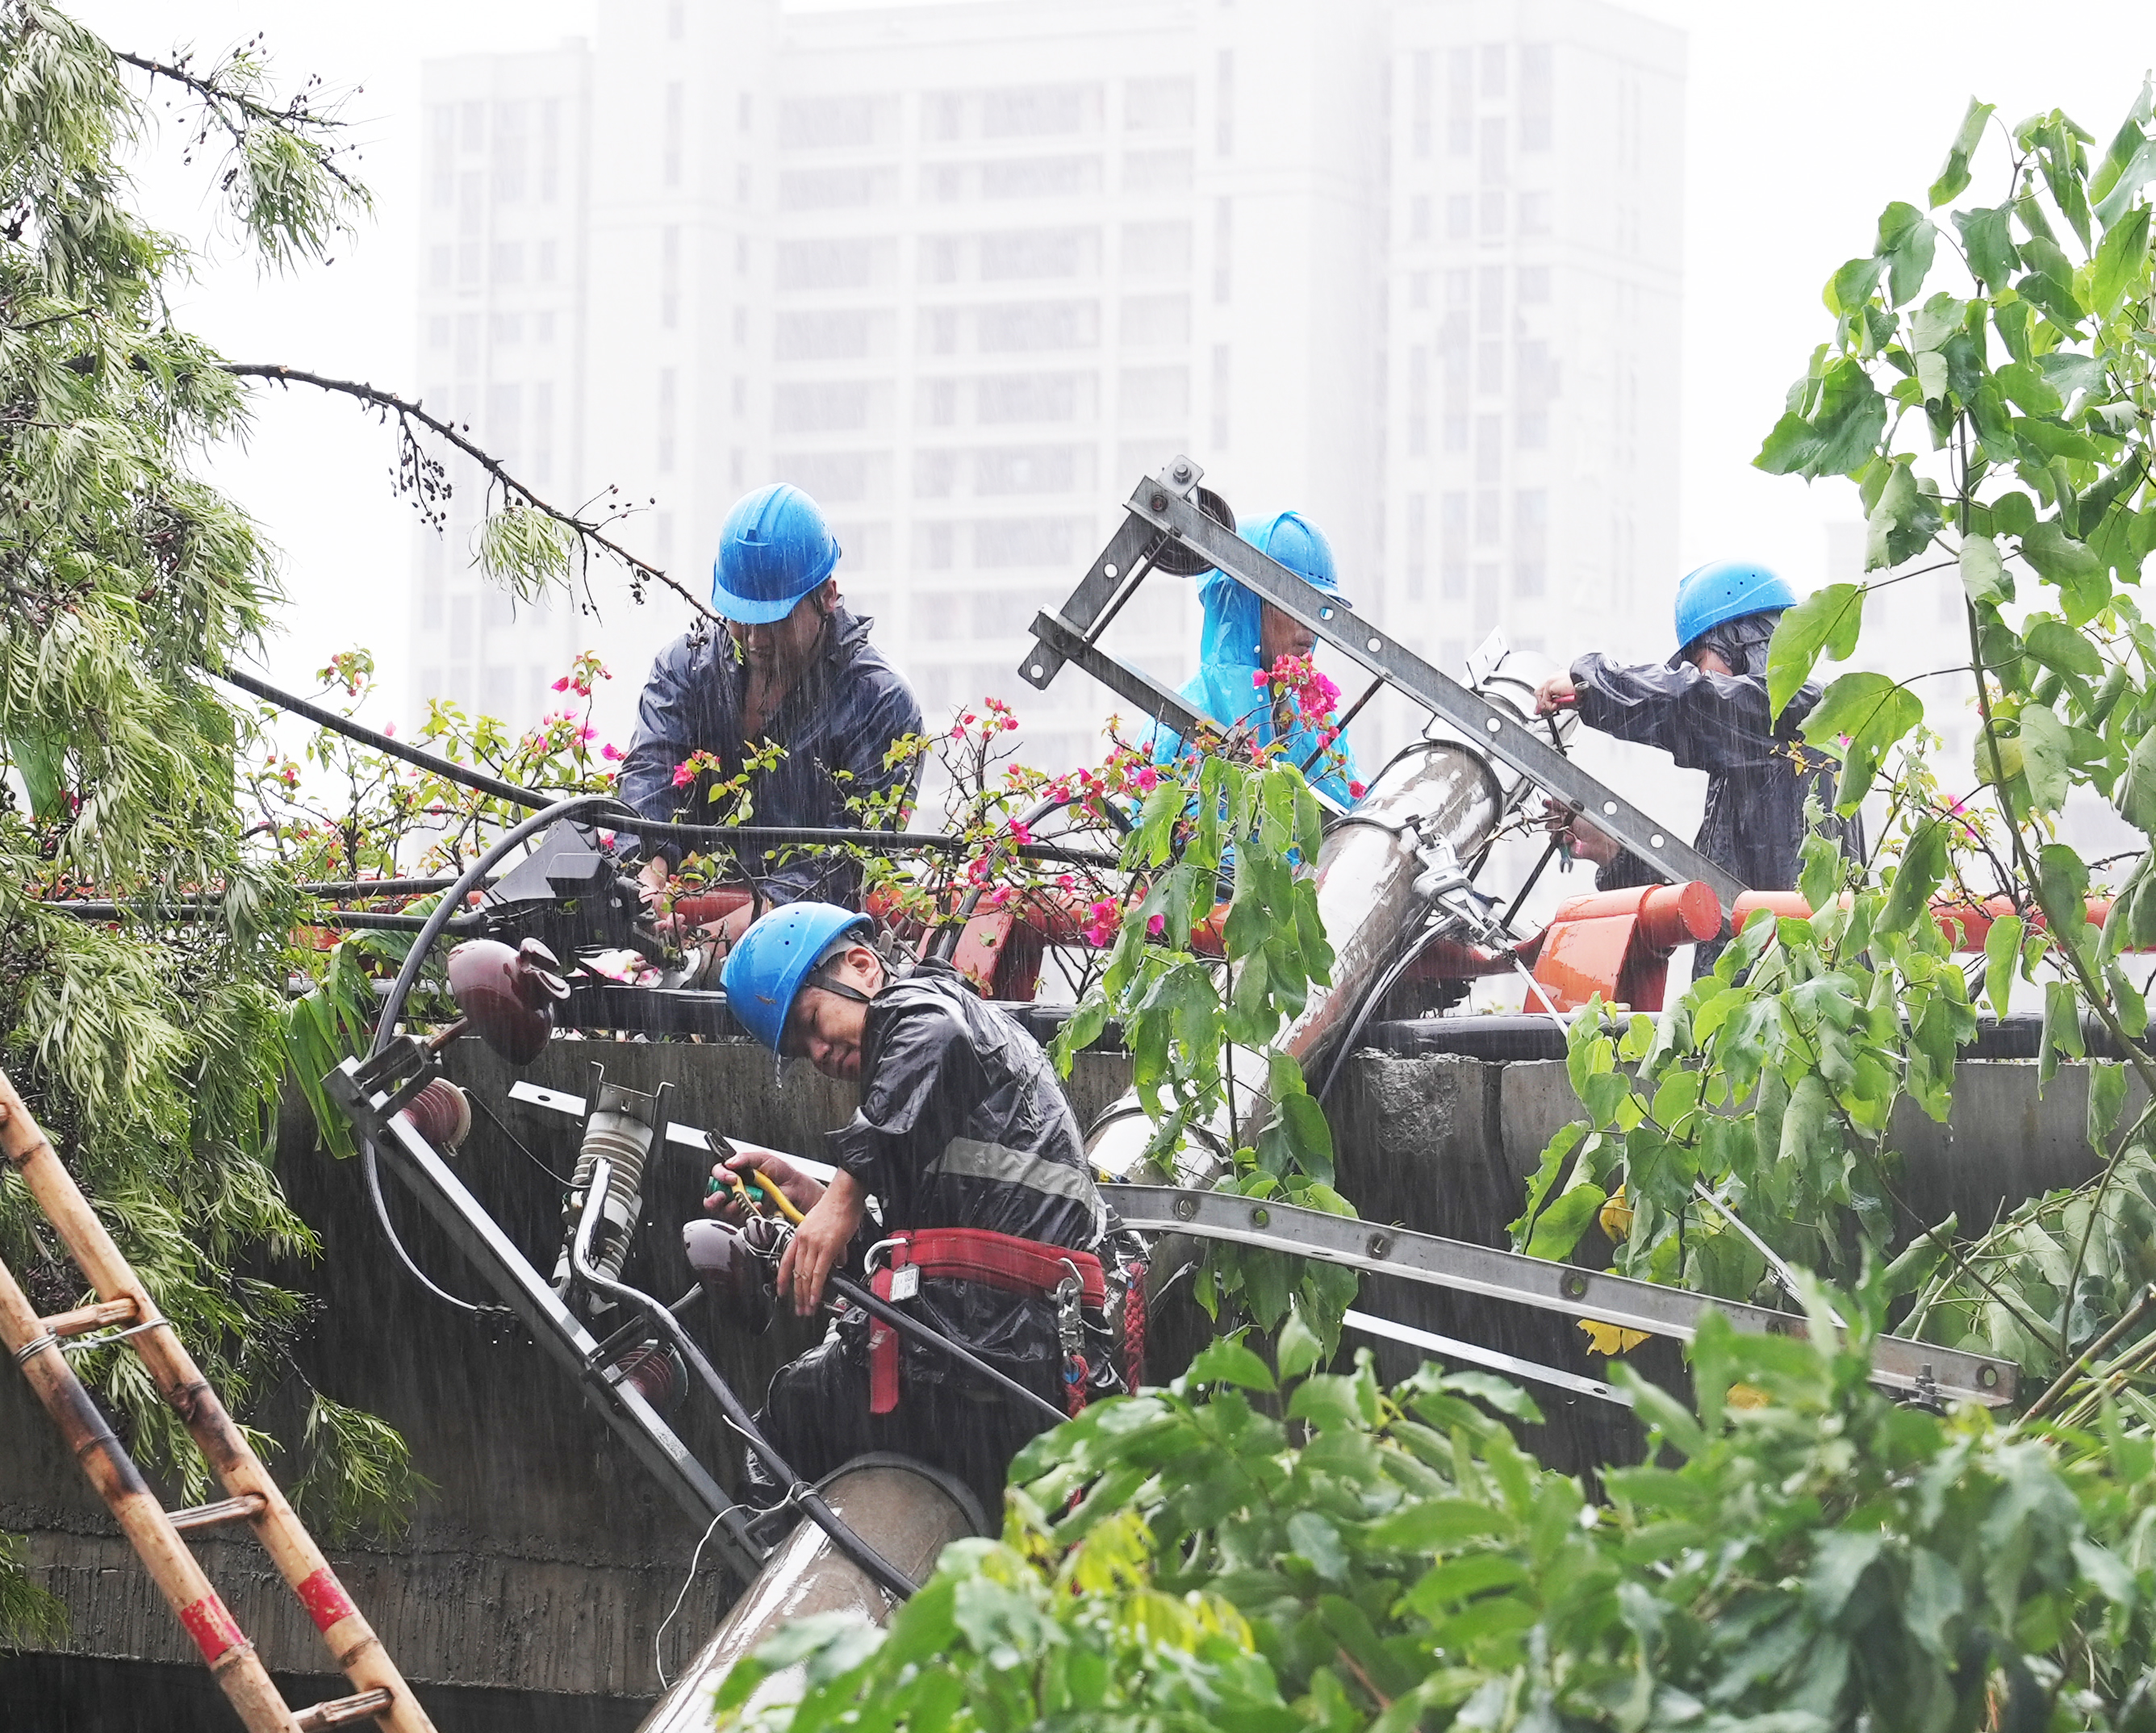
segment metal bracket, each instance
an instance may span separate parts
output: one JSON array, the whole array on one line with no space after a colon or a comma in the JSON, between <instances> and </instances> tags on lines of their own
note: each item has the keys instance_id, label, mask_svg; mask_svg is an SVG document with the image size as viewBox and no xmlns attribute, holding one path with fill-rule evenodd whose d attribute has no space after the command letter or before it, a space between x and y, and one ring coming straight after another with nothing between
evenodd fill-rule
<instances>
[{"instance_id":1,"label":"metal bracket","mask_svg":"<svg viewBox=\"0 0 2156 1733\"><path fill-rule=\"evenodd\" d=\"M1126 1228L1252 1245L1647 1332L1690 1340L1707 1310L1718 1310L1738 1331L1802 1336L1807 1327L1802 1317L1435 1236L1229 1192L1108 1183L1100 1191ZM1884 1335L1872 1343L1872 1380L1884 1387L1933 1399L1943 1397L1999 1407L2014 1397L2017 1371L2011 1362Z\"/></svg>"},{"instance_id":2,"label":"metal bracket","mask_svg":"<svg viewBox=\"0 0 2156 1733\"><path fill-rule=\"evenodd\" d=\"M1036 648L1019 667L1020 677L1044 690L1066 662L1075 661L1120 694L1152 707L1139 691L1165 690L1098 649L1096 639L1134 586L1130 563L1155 546L1162 532L1308 627L1316 635L1455 729L1471 742L1610 833L1669 883L1697 879L1712 885L1726 913L1748 887L1573 762L1522 720L1450 678L1345 606L1204 515L1188 496L1200 471L1188 458L1179 458L1159 476L1140 482L1127 503L1125 522L1057 613L1035 617ZM1085 647L1087 660L1070 652L1073 637ZM1110 663L1119 679L1101 671Z\"/></svg>"},{"instance_id":3,"label":"metal bracket","mask_svg":"<svg viewBox=\"0 0 2156 1733\"><path fill-rule=\"evenodd\" d=\"M366 1139L548 1355L592 1396L593 1407L694 1521L711 1525L736 1504L639 1392L626 1382L608 1385L602 1394L586 1377L598 1343L412 1122L397 1110L398 1095L377 1095L362 1079L360 1062L348 1058L324 1079L325 1087ZM746 1550L722 1522L713 1531L713 1541L742 1582L751 1582L765 1561Z\"/></svg>"}]
</instances>

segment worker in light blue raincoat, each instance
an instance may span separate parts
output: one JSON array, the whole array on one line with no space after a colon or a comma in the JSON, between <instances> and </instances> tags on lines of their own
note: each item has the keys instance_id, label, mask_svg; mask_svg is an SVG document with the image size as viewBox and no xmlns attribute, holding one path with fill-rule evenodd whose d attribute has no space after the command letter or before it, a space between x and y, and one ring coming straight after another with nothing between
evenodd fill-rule
<instances>
[{"instance_id":1,"label":"worker in light blue raincoat","mask_svg":"<svg viewBox=\"0 0 2156 1733\"><path fill-rule=\"evenodd\" d=\"M1261 746L1280 745L1284 756L1304 770L1312 785L1345 808L1363 793L1345 736L1328 741L1296 708L1295 700L1269 678L1282 657L1308 658L1317 642L1309 628L1217 569L1202 578L1199 595L1204 611L1199 670L1178 692L1183 700L1225 728L1250 726ZM1340 597L1332 551L1322 532L1299 512L1283 511L1239 531L1246 541L1329 595ZM1163 726L1155 731L1151 755L1157 764L1172 762L1185 748L1180 736Z\"/></svg>"}]
</instances>

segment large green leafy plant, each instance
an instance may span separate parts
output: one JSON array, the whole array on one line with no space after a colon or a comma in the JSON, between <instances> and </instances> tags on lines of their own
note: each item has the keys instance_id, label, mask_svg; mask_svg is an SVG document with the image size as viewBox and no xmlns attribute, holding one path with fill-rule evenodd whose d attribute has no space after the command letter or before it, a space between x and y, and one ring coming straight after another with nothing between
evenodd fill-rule
<instances>
[{"instance_id":1,"label":"large green leafy plant","mask_svg":"<svg viewBox=\"0 0 2156 1733\"><path fill-rule=\"evenodd\" d=\"M1784 617L1769 652L1769 700L1779 712L1822 663L1859 654L1866 599L1886 583L1950 586L1966 626L1947 666L1910 679L1862 669L1835 678L1803 722L1809 741L1838 756L1840 810L1883 790L1886 845L1860 870L1814 845L1801 887L1816 914L1810 922L1758 917L1717 969L1661 1018L1614 1030L1591 1015L1574 1025L1570 1064L1589 1119L1551 1145L1516 1234L1532 1250L1567 1255L1597 1214L1623 1238L1618 1261L1630 1272L1738 1295L1762 1285L1768 1247L1796 1264L1855 1270L1885 1261L1895 1223L1891 1115L1903 1096L1940 1120L1948 1110L1955 1051L1973 1035L1979 992L2003 1014L2016 979L2038 983L2045 1013L2040 1082L2085 1052L2084 1023L2097 1024L2124 1059L2090 1067L2090 1137L2103 1171L2084 1192L2034 1203L1972 1245L1953 1247L1951 1222L1928 1228L1894 1266L1898 1289L1921 1289L1912 1323L1948 1341L2013 1356L2042 1380L2071 1364L2123 1315L2144 1281L2148 1114L2121 1124L2128 1072L2154 1085L2143 992L2124 967L2128 951L2156 944L2156 884L2147 843L2156 820L2156 638L2138 599L2142 565L2156 542L2149 182L2156 174L2156 126L2148 87L2106 146L2056 110L2007 127L1973 102L1924 206L1897 201L1880 215L1872 249L1834 272L1824 295L1834 320L1756 460L1769 472L1854 479L1867 521L1865 577L1825 586ZM2061 827L2070 802L2108 802L2142 842L2108 863L2087 860ZM1929 758L1926 703L1975 710L1975 748L1967 767ZM1948 953L1963 921L1988 922L1983 956L1963 969ZM1993 201L1949 207L1981 183Z\"/></svg>"},{"instance_id":2,"label":"large green leafy plant","mask_svg":"<svg viewBox=\"0 0 2156 1733\"><path fill-rule=\"evenodd\" d=\"M1810 1733L1831 1728L2122 1728L2146 1725L2156 1558L2148 1549L2155 1452L2141 1438L2074 1456L1994 1429L1979 1413L1949 1418L1892 1403L1867 1387L1863 1349L1738 1335L1711 1318L1697 1341L1697 1413L1619 1371L1662 1447L1661 1463L1608 1472L1600 1503L1520 1448L1509 1426L1532 1407L1497 1380L1428 1369L1388 1393L1363 1357L1351 1373L1313 1372L1319 1344L1291 1325L1274 1372L1239 1342L1218 1342L1170 1389L1093 1407L1021 1455L1004 1539L952 1546L930 1583L879 1633L842 1615L799 1620L727 1678L716 1701L721 1725L861 1733L1059 1726L1296 1730L1663 1728ZM1823 1294L1810 1293L1816 1342L1834 1343Z\"/></svg>"}]
</instances>

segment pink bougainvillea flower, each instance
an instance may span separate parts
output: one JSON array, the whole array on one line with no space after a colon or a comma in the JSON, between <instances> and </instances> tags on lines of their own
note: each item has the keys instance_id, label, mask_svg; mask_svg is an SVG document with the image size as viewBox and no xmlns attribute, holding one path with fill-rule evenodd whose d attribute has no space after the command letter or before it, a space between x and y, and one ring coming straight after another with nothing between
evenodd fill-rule
<instances>
[{"instance_id":1,"label":"pink bougainvillea flower","mask_svg":"<svg viewBox=\"0 0 2156 1733\"><path fill-rule=\"evenodd\" d=\"M1349 792L1352 798L1360 800L1367 792L1367 785L1361 782L1351 780L1348 784Z\"/></svg>"},{"instance_id":2,"label":"pink bougainvillea flower","mask_svg":"<svg viewBox=\"0 0 2156 1733\"><path fill-rule=\"evenodd\" d=\"M1159 782L1158 772L1152 767L1147 766L1138 772L1135 779L1136 786L1142 792L1151 792Z\"/></svg>"},{"instance_id":3,"label":"pink bougainvillea flower","mask_svg":"<svg viewBox=\"0 0 2156 1733\"><path fill-rule=\"evenodd\" d=\"M1164 915L1156 914L1149 918L1147 929L1148 936L1158 937L1163 934L1165 924Z\"/></svg>"},{"instance_id":4,"label":"pink bougainvillea flower","mask_svg":"<svg viewBox=\"0 0 2156 1733\"><path fill-rule=\"evenodd\" d=\"M568 690L572 684L571 676L564 675L552 683L551 690L559 692Z\"/></svg>"},{"instance_id":5,"label":"pink bougainvillea flower","mask_svg":"<svg viewBox=\"0 0 2156 1733\"><path fill-rule=\"evenodd\" d=\"M1254 689L1262 690L1268 684L1270 677L1265 669L1253 670L1252 683Z\"/></svg>"},{"instance_id":6,"label":"pink bougainvillea flower","mask_svg":"<svg viewBox=\"0 0 2156 1733\"><path fill-rule=\"evenodd\" d=\"M607 761L613 762L623 761L626 755L609 741L602 746L601 757Z\"/></svg>"},{"instance_id":7,"label":"pink bougainvillea flower","mask_svg":"<svg viewBox=\"0 0 2156 1733\"><path fill-rule=\"evenodd\" d=\"M685 761L676 766L672 779L673 786L678 788L685 787L693 781L696 772L692 761Z\"/></svg>"},{"instance_id":8,"label":"pink bougainvillea flower","mask_svg":"<svg viewBox=\"0 0 2156 1733\"><path fill-rule=\"evenodd\" d=\"M1033 840L1029 827L1021 821L1013 819L1009 825L1009 833L1013 841L1019 846L1029 845Z\"/></svg>"}]
</instances>

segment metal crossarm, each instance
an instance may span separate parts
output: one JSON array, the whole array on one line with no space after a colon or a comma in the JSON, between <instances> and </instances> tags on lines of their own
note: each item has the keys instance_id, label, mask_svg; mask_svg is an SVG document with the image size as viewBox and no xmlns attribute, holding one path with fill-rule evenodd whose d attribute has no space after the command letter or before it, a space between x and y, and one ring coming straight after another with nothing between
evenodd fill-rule
<instances>
[{"instance_id":1,"label":"metal crossarm","mask_svg":"<svg viewBox=\"0 0 2156 1733\"><path fill-rule=\"evenodd\" d=\"M1453 679L1345 606L1207 516L1190 496L1202 472L1192 460L1180 456L1156 477L1140 482L1127 503L1125 522L1060 610L1036 617L1036 648L1019 666L1020 677L1043 690L1070 661L1151 711L1147 690L1166 690L1097 648L1098 637L1136 586L1131 562L1158 547L1163 533L1303 623L1322 639L1612 836L1669 883L1700 879L1712 885L1726 913L1748 887L1581 768L1516 716Z\"/></svg>"},{"instance_id":2,"label":"metal crossarm","mask_svg":"<svg viewBox=\"0 0 2156 1733\"><path fill-rule=\"evenodd\" d=\"M1466 1243L1228 1192L1111 1183L1101 1187L1102 1197L1128 1228L1242 1243L1644 1331L1689 1340L1708 1310L1720 1311L1737 1330L1755 1333L1804 1335L1806 1320L1791 1315ZM2014 1399L2017 1368L2010 1362L1896 1336L1881 1336L1872 1342L1872 1380L1882 1386L1923 1397L2002 1406Z\"/></svg>"},{"instance_id":3,"label":"metal crossarm","mask_svg":"<svg viewBox=\"0 0 2156 1733\"><path fill-rule=\"evenodd\" d=\"M290 1733L372 1720L397 1733L432 1733L432 1723L372 1629L57 1156L10 1081L0 1073L0 1148L96 1295L96 1303L41 1318L11 1271L0 1263L0 1342L4 1344L251 1733ZM183 1538L182 1531L241 1521L250 1526L315 1623L355 1695L294 1714ZM175 1407L228 1497L187 1511L165 1510L67 1361L65 1349L117 1344L136 1352L162 1396Z\"/></svg>"},{"instance_id":4,"label":"metal crossarm","mask_svg":"<svg viewBox=\"0 0 2156 1733\"><path fill-rule=\"evenodd\" d=\"M595 1408L690 1518L700 1525L716 1524L711 1542L742 1582L751 1581L765 1561L745 1543L738 1528L737 1506L632 1383L604 1377L597 1341L401 1110L423 1075L407 1076L385 1089L361 1062L348 1059L324 1079L324 1086L393 1172L398 1175L545 1351L578 1381Z\"/></svg>"}]
</instances>

